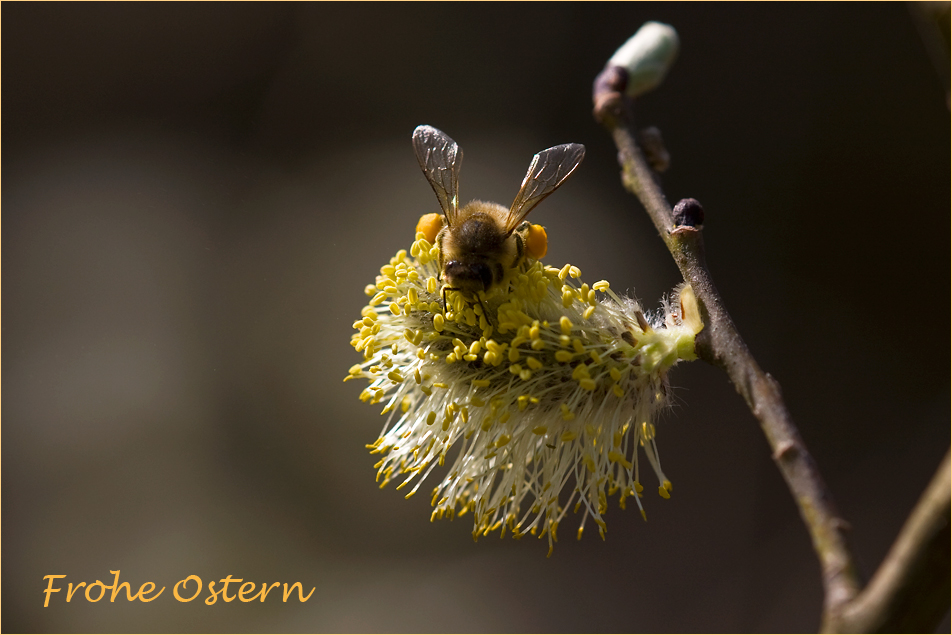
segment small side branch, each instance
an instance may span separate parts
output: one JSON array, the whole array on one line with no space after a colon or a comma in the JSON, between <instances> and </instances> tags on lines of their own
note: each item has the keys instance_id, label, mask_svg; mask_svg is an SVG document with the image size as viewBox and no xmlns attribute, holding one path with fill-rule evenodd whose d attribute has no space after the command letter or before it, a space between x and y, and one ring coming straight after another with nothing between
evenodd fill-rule
<instances>
[{"instance_id":1,"label":"small side branch","mask_svg":"<svg viewBox=\"0 0 952 635\"><path fill-rule=\"evenodd\" d=\"M939 468L902 529L897 539L869 584L855 600L844 607L841 614L834 616L828 627L837 632L931 632L949 609L950 583L950 504L952 500L952 474L950 470L950 453L947 452Z\"/></svg>"}]
</instances>

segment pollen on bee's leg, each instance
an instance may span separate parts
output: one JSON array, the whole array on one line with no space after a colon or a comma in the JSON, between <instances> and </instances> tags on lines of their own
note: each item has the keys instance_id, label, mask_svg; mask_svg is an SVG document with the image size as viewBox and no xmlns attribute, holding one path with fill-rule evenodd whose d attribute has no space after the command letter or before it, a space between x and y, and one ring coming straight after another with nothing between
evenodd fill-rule
<instances>
[{"instance_id":1,"label":"pollen on bee's leg","mask_svg":"<svg viewBox=\"0 0 952 635\"><path fill-rule=\"evenodd\" d=\"M437 235L442 228L443 222L443 218L441 214L435 213L432 213L421 216L416 227L416 232L423 233L427 241L433 243Z\"/></svg>"},{"instance_id":2,"label":"pollen on bee's leg","mask_svg":"<svg viewBox=\"0 0 952 635\"><path fill-rule=\"evenodd\" d=\"M529 228L525 243L526 253L530 258L537 260L545 256L547 252L547 235L544 228L541 225L533 224Z\"/></svg>"}]
</instances>

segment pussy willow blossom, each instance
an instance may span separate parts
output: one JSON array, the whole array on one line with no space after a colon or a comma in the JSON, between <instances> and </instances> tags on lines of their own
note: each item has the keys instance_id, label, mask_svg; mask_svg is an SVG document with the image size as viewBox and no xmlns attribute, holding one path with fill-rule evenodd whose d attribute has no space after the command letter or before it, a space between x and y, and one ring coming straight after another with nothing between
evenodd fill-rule
<instances>
[{"instance_id":1,"label":"pussy willow blossom","mask_svg":"<svg viewBox=\"0 0 952 635\"><path fill-rule=\"evenodd\" d=\"M409 254L400 249L365 292L371 297L350 341L365 361L352 367L345 381L364 377L370 384L359 396L365 402L383 405L387 421L379 438L368 448L382 457L376 466L381 487L397 478L411 497L435 468L447 464L432 492L433 519L474 512L474 537L507 528L515 535L548 535L551 552L558 525L570 508L583 511L578 537L590 516L604 539L607 496L618 494L621 507L632 497L643 514L639 445L659 482L658 493L668 499L672 486L662 471L655 440L657 412L668 404L666 372L680 360L694 360L694 336L702 327L690 286L680 287L657 315L646 315L636 300L618 297L606 281L577 285L581 272L569 264L558 270L531 259L478 302L470 302L459 293L447 290L444 314L438 265L439 250L419 232Z\"/></svg>"}]
</instances>

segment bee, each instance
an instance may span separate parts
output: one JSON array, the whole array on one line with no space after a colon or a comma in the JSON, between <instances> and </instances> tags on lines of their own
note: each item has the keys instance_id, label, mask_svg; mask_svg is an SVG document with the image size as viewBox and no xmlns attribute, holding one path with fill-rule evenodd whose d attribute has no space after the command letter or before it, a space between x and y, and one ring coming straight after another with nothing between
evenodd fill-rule
<instances>
[{"instance_id":1,"label":"bee","mask_svg":"<svg viewBox=\"0 0 952 635\"><path fill-rule=\"evenodd\" d=\"M429 214L422 217L417 229L438 246L444 309L446 305L446 291L457 291L476 298L482 304L480 293L484 296L503 282L508 272L522 265L527 258L539 259L547 252L547 239L544 229L525 220L532 209L561 186L584 159L585 149L581 144L562 144L535 154L515 199L509 208L493 203L475 200L460 208L458 196L458 177L462 160L462 151L450 137L434 127L423 125L415 129L412 136L414 151L424 174L437 196L443 214Z\"/></svg>"}]
</instances>

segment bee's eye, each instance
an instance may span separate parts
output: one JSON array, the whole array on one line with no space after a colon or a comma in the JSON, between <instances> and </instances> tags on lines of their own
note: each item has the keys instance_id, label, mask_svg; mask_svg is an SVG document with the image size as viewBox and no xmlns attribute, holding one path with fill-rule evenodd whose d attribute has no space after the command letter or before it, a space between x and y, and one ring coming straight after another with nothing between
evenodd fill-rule
<instances>
[{"instance_id":1,"label":"bee's eye","mask_svg":"<svg viewBox=\"0 0 952 635\"><path fill-rule=\"evenodd\" d=\"M532 224L529 228L525 244L526 253L528 257L537 260L545 256L547 249L547 235L544 228L540 225Z\"/></svg>"},{"instance_id":2,"label":"bee's eye","mask_svg":"<svg viewBox=\"0 0 952 635\"><path fill-rule=\"evenodd\" d=\"M421 216L416 227L416 233L423 233L427 241L431 243L435 241L437 235L442 228L443 224L443 215L436 213L432 213Z\"/></svg>"}]
</instances>

